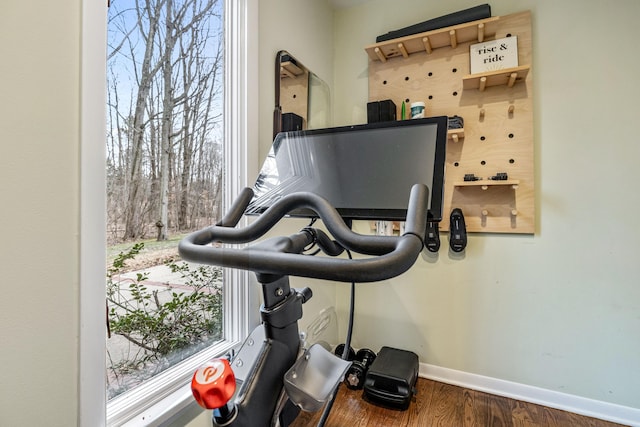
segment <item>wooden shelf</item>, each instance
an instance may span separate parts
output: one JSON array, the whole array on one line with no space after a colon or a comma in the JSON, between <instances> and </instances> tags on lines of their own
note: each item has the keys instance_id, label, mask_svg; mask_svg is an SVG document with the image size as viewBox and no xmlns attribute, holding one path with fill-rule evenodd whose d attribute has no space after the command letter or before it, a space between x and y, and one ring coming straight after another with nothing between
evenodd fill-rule
<instances>
[{"instance_id":1,"label":"wooden shelf","mask_svg":"<svg viewBox=\"0 0 640 427\"><path fill-rule=\"evenodd\" d=\"M479 187L483 190L487 190L489 187L500 186L511 186L515 191L520 183L520 180L479 180L477 181L462 181L454 182L454 187Z\"/></svg>"},{"instance_id":2,"label":"wooden shelf","mask_svg":"<svg viewBox=\"0 0 640 427\"><path fill-rule=\"evenodd\" d=\"M398 38L378 43L365 47L370 59L374 61L380 61L385 62L390 58L402 56L407 59L412 53L423 52L431 53L435 49L446 47L456 48L458 44L469 42L483 42L487 38L495 35L497 27L497 23L500 17L492 17L484 19L470 22Z\"/></svg>"},{"instance_id":3,"label":"wooden shelf","mask_svg":"<svg viewBox=\"0 0 640 427\"><path fill-rule=\"evenodd\" d=\"M463 89L477 89L483 92L487 87L496 86L503 86L512 87L515 83L520 82L525 80L530 69L530 65L525 65L516 67L469 75L463 78Z\"/></svg>"},{"instance_id":4,"label":"wooden shelf","mask_svg":"<svg viewBox=\"0 0 640 427\"><path fill-rule=\"evenodd\" d=\"M457 129L449 129L447 133L448 135L448 139L454 141L452 142L457 142L461 139L464 138L464 128L459 128Z\"/></svg>"},{"instance_id":5,"label":"wooden shelf","mask_svg":"<svg viewBox=\"0 0 640 427\"><path fill-rule=\"evenodd\" d=\"M283 78L289 77L294 78L304 73L304 71L294 63L290 61L286 61L281 63L280 73L280 77Z\"/></svg>"}]
</instances>

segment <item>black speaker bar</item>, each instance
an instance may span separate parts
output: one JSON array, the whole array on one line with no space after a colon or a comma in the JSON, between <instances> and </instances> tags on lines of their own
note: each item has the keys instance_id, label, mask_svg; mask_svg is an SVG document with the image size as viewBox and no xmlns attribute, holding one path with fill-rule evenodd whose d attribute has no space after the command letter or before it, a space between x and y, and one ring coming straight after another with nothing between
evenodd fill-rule
<instances>
[{"instance_id":1,"label":"black speaker bar","mask_svg":"<svg viewBox=\"0 0 640 427\"><path fill-rule=\"evenodd\" d=\"M391 31L376 38L377 43L397 38L420 33L437 29L491 17L491 9L489 4L484 4L449 14L406 27L398 30Z\"/></svg>"}]
</instances>

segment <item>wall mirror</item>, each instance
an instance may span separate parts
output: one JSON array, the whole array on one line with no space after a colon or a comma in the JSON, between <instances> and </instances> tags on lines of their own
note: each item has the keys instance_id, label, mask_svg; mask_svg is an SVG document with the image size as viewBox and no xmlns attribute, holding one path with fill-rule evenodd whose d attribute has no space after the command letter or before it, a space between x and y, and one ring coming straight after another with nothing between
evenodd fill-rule
<instances>
[{"instance_id":1,"label":"wall mirror","mask_svg":"<svg viewBox=\"0 0 640 427\"><path fill-rule=\"evenodd\" d=\"M273 133L274 138L277 133L283 131L324 128L330 126L330 94L328 85L287 51L282 50L276 54L275 63L276 67L275 78L275 103Z\"/></svg>"}]
</instances>

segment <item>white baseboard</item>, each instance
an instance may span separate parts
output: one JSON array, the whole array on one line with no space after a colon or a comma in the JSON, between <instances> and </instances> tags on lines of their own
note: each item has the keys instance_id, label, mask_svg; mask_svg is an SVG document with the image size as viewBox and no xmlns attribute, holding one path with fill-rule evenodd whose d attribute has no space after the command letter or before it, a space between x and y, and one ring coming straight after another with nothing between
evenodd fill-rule
<instances>
[{"instance_id":1,"label":"white baseboard","mask_svg":"<svg viewBox=\"0 0 640 427\"><path fill-rule=\"evenodd\" d=\"M640 409L613 404L532 386L450 369L428 364L421 363L419 369L419 376L428 379L488 393L537 404L578 414L635 427L640 427Z\"/></svg>"}]
</instances>

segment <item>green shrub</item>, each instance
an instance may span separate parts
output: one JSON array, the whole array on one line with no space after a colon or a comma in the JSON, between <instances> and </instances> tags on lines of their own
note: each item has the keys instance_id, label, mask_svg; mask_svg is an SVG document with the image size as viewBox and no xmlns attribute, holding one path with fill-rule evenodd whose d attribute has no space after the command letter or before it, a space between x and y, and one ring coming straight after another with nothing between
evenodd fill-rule
<instances>
[{"instance_id":1,"label":"green shrub","mask_svg":"<svg viewBox=\"0 0 640 427\"><path fill-rule=\"evenodd\" d=\"M183 286L146 286L149 276L147 272L139 272L132 278L122 276L127 261L136 257L144 247L144 243L137 243L129 250L121 253L116 257L107 271L107 309L110 337L107 347L108 398L112 398L171 366L181 361L222 338L222 271L219 267L205 266L194 267L184 262L166 264L173 273L178 273L184 281Z\"/></svg>"}]
</instances>

